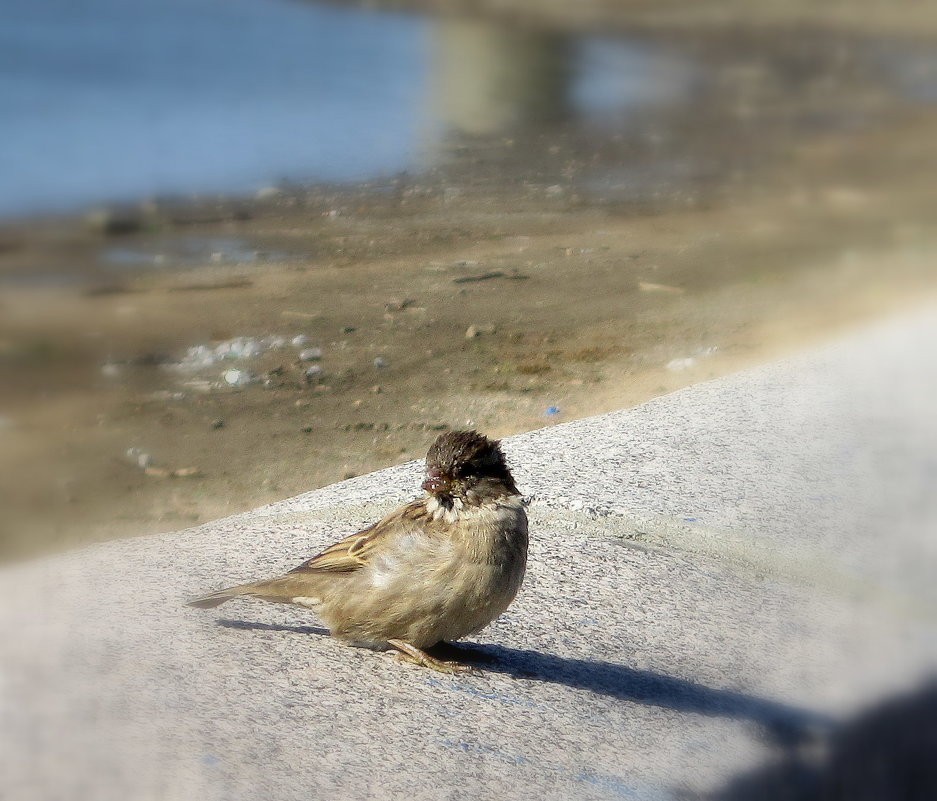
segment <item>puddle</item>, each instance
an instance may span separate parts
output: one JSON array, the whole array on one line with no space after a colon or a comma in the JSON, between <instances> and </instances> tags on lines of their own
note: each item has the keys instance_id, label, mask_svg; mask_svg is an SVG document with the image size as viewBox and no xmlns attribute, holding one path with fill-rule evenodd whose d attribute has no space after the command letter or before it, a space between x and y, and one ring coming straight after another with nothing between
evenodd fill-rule
<instances>
[{"instance_id":1,"label":"puddle","mask_svg":"<svg viewBox=\"0 0 937 801\"><path fill-rule=\"evenodd\" d=\"M586 192L619 200L631 190L634 199L681 193L762 159L775 129L789 140L821 130L864 123L868 114L889 114L888 106L866 104L868 92L884 93L892 103L937 102L937 55L931 50L794 32L753 41L745 34L660 39L529 30L492 22L285 0L136 0L89 0L77 6L58 0L12 4L0 29L0 173L0 218L73 211L97 203L135 201L145 197L251 194L271 185L321 182L352 183L435 170L455 180L579 182ZM109 264L148 264L161 254L114 248L106 257ZM252 259L248 249L233 245L210 249L239 264ZM166 256L184 264L195 257L182 246ZM595 167L576 170L575 163L591 159Z\"/></svg>"},{"instance_id":2,"label":"puddle","mask_svg":"<svg viewBox=\"0 0 937 801\"><path fill-rule=\"evenodd\" d=\"M913 101L930 104L937 103L937 48L927 48L907 45L903 48L882 48L878 56L880 63L897 90Z\"/></svg>"},{"instance_id":3,"label":"puddle","mask_svg":"<svg viewBox=\"0 0 937 801\"><path fill-rule=\"evenodd\" d=\"M105 245L97 252L97 267L92 273L70 269L51 259L47 266L34 265L28 270L0 270L0 288L52 288L109 286L123 274L134 272L169 270L184 270L189 268L211 266L261 265L265 263L281 264L310 258L308 253L290 253L280 250L260 250L247 241L234 237L162 236L124 244Z\"/></svg>"},{"instance_id":4,"label":"puddle","mask_svg":"<svg viewBox=\"0 0 937 801\"><path fill-rule=\"evenodd\" d=\"M164 267L170 268L216 264L251 264L267 262L282 262L300 258L280 251L262 251L252 247L245 241L231 237L169 237L148 242L142 246L136 247L116 245L103 249L98 258L103 265L114 268L135 268L148 269Z\"/></svg>"}]
</instances>

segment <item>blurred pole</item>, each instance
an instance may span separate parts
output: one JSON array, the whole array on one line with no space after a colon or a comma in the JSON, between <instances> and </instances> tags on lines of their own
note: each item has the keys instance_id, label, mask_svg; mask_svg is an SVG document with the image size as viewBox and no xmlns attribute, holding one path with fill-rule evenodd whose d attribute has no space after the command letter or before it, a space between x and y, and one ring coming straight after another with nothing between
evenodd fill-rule
<instances>
[{"instance_id":1,"label":"blurred pole","mask_svg":"<svg viewBox=\"0 0 937 801\"><path fill-rule=\"evenodd\" d=\"M442 18L434 26L433 61L434 71L432 104L445 132L474 136L488 136L562 119L567 113L568 86L570 81L569 37L558 33L519 29L477 19Z\"/></svg>"}]
</instances>

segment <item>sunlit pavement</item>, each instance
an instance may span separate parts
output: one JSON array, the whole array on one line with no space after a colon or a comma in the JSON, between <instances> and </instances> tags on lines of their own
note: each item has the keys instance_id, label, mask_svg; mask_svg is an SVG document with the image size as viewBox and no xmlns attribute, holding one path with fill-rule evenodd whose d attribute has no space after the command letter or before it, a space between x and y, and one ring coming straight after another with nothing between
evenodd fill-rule
<instances>
[{"instance_id":1,"label":"sunlit pavement","mask_svg":"<svg viewBox=\"0 0 937 801\"><path fill-rule=\"evenodd\" d=\"M288 568L417 491L419 464L393 468L182 533L117 542L3 570L0 586L0 765L4 798L21 799L563 798L668 798L786 779L757 773L775 761L806 759L820 773L831 743L871 706L917 691L937 665L937 593L934 573L937 523L937 311L889 320L810 354L684 390L633 409L515 436L505 443L522 491L531 495L532 548L527 582L515 605L461 654L478 672L444 678L323 637L315 620L301 610L243 601L208 613L184 607L187 597Z\"/></svg>"}]
</instances>

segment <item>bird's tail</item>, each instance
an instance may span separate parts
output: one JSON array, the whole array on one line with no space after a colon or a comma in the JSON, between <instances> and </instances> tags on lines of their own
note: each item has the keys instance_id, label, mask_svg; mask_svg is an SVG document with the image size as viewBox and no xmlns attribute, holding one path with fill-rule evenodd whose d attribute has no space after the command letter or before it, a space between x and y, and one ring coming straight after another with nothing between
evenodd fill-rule
<instances>
[{"instance_id":1,"label":"bird's tail","mask_svg":"<svg viewBox=\"0 0 937 801\"><path fill-rule=\"evenodd\" d=\"M254 585L247 584L225 589L196 598L188 602L188 605L196 608L207 609L215 607L233 598L243 595L250 594Z\"/></svg>"},{"instance_id":2,"label":"bird's tail","mask_svg":"<svg viewBox=\"0 0 937 801\"><path fill-rule=\"evenodd\" d=\"M189 601L188 605L196 608L207 609L213 608L229 600L239 597L250 597L276 603L293 603L294 598L298 596L309 596L308 578L305 585L294 576L287 575L267 581L263 581L235 586L202 596Z\"/></svg>"}]
</instances>

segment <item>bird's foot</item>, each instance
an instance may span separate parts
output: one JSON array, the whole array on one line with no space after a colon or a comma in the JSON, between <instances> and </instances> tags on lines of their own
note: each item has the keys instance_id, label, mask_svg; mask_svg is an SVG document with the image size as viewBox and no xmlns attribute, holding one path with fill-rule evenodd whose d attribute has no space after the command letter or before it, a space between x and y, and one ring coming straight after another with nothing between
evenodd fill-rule
<instances>
[{"instance_id":1,"label":"bird's foot","mask_svg":"<svg viewBox=\"0 0 937 801\"><path fill-rule=\"evenodd\" d=\"M453 661L445 661L435 658L419 648L405 641L397 639L392 639L387 642L397 650L395 657L398 661L414 664L445 674L453 674L473 672L473 667Z\"/></svg>"}]
</instances>

